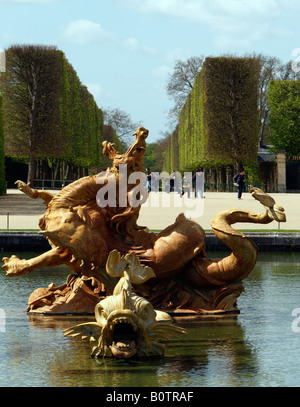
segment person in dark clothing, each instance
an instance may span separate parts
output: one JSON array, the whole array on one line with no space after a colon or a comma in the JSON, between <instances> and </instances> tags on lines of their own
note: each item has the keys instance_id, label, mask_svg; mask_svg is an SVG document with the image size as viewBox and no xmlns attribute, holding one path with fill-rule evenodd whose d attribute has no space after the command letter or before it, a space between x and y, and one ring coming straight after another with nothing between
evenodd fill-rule
<instances>
[{"instance_id":1,"label":"person in dark clothing","mask_svg":"<svg viewBox=\"0 0 300 407\"><path fill-rule=\"evenodd\" d=\"M183 179L183 187L181 196L183 196L186 192L189 199L190 198L191 186L190 181L188 176L184 176Z\"/></svg>"},{"instance_id":2,"label":"person in dark clothing","mask_svg":"<svg viewBox=\"0 0 300 407\"><path fill-rule=\"evenodd\" d=\"M147 184L147 192L150 193L151 191L151 180L152 176L151 172L149 168L146 168Z\"/></svg>"},{"instance_id":3,"label":"person in dark clothing","mask_svg":"<svg viewBox=\"0 0 300 407\"><path fill-rule=\"evenodd\" d=\"M240 172L233 177L233 182L238 185L238 199L241 199L243 191L244 191L244 184L245 186L244 178L245 172L246 171L242 170Z\"/></svg>"},{"instance_id":4,"label":"person in dark clothing","mask_svg":"<svg viewBox=\"0 0 300 407\"><path fill-rule=\"evenodd\" d=\"M173 192L174 191L175 181L176 175L174 170L173 170L170 177L170 192Z\"/></svg>"}]
</instances>

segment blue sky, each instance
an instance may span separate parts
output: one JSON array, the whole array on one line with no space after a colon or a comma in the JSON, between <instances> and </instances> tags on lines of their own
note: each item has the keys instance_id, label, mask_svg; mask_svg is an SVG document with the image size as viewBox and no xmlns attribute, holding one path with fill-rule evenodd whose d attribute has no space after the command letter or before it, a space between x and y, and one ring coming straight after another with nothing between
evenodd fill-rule
<instances>
[{"instance_id":1,"label":"blue sky","mask_svg":"<svg viewBox=\"0 0 300 407\"><path fill-rule=\"evenodd\" d=\"M179 59L184 60L192 56L217 56L228 52L242 55L253 51L280 58L284 63L296 58L292 54L294 49L300 48L300 0L0 0L0 48L4 49L14 44L38 44L53 45L62 50L76 71L81 81L92 93L99 107L120 108L129 114L133 121L149 129L150 133L148 141L153 142L161 137L162 132L169 130L167 114L174 103L167 97L166 88L168 76L173 70L175 61Z\"/></svg>"}]
</instances>

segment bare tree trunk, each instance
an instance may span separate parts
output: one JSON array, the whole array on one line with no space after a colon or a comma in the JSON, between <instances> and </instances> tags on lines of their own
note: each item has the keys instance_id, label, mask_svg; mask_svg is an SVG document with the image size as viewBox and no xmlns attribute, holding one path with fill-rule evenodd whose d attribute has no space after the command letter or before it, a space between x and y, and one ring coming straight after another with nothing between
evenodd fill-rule
<instances>
[{"instance_id":1,"label":"bare tree trunk","mask_svg":"<svg viewBox=\"0 0 300 407\"><path fill-rule=\"evenodd\" d=\"M55 180L60 179L60 172L59 174L60 168L60 159L57 159L56 162L55 166L54 175L53 179Z\"/></svg>"},{"instance_id":2,"label":"bare tree trunk","mask_svg":"<svg viewBox=\"0 0 300 407\"><path fill-rule=\"evenodd\" d=\"M69 173L69 166L67 161L65 161L63 167L63 179L66 180L68 179Z\"/></svg>"},{"instance_id":3,"label":"bare tree trunk","mask_svg":"<svg viewBox=\"0 0 300 407\"><path fill-rule=\"evenodd\" d=\"M35 157L31 154L30 153L29 159L28 170L27 183L29 183L31 187L34 187L34 183L36 168L36 164Z\"/></svg>"}]
</instances>

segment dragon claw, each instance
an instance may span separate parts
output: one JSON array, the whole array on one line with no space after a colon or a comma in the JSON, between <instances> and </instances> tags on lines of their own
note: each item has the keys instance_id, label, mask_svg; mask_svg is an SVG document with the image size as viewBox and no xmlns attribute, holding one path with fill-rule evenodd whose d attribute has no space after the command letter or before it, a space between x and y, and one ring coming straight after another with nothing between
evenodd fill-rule
<instances>
[{"instance_id":1,"label":"dragon claw","mask_svg":"<svg viewBox=\"0 0 300 407\"><path fill-rule=\"evenodd\" d=\"M6 271L6 275L9 276L13 276L11 277L23 275L27 272L31 270L30 267L28 260L23 259L19 259L17 256L13 255L9 258L7 257L3 257L2 262L3 260L4 264L1 268Z\"/></svg>"},{"instance_id":2,"label":"dragon claw","mask_svg":"<svg viewBox=\"0 0 300 407\"><path fill-rule=\"evenodd\" d=\"M36 191L31 188L30 188L28 184L27 185L24 181L18 180L15 183L20 191L24 193L30 197L34 197L35 192Z\"/></svg>"}]
</instances>

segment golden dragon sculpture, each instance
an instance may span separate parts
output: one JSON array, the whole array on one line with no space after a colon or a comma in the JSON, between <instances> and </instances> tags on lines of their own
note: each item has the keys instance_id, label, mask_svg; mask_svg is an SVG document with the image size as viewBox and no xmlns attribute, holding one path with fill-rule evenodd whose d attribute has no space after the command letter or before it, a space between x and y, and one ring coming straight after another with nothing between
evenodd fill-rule
<instances>
[{"instance_id":1,"label":"golden dragon sculpture","mask_svg":"<svg viewBox=\"0 0 300 407\"><path fill-rule=\"evenodd\" d=\"M29 298L28 311L44 313L93 313L95 305L113 292L118 280L107 273L105 267L110 251L117 250L122 256L131 253L135 253L143 266L149 266L156 275L143 284L133 284L133 291L145 298L158 309L176 312L186 311L197 313L236 311L236 300L243 290L242 280L251 272L257 260L258 250L255 244L249 238L232 227L235 222L247 222L265 224L275 221L280 222L286 221L284 209L275 203L274 199L259 189L254 188L249 192L266 208L262 214L258 214L243 210L230 209L216 215L212 222L214 234L232 250L231 254L223 259L209 259L205 252L205 232L198 223L180 214L174 223L159 233L152 233L137 224L140 208L131 204L137 185L126 183L127 206L121 205L122 196L116 194L116 205L103 207L97 201L97 194L106 188L110 179L114 178L117 192L133 173L143 171L143 159L146 149L147 128L139 127L135 133L135 140L125 154L119 154L111 143L103 142L103 153L109 156L113 165L103 173L82 178L65 187L55 195L31 188L22 181L17 181L18 188L30 197L43 199L47 209L39 222L41 233L47 237L52 249L36 257L28 260L13 256L3 259L4 263L3 268L8 276L18 276L39 268L57 266L65 263L74 272L68 278L65 284L59 287L51 284L46 288L38 288ZM122 166L126 166L126 179L121 177Z\"/></svg>"}]
</instances>

